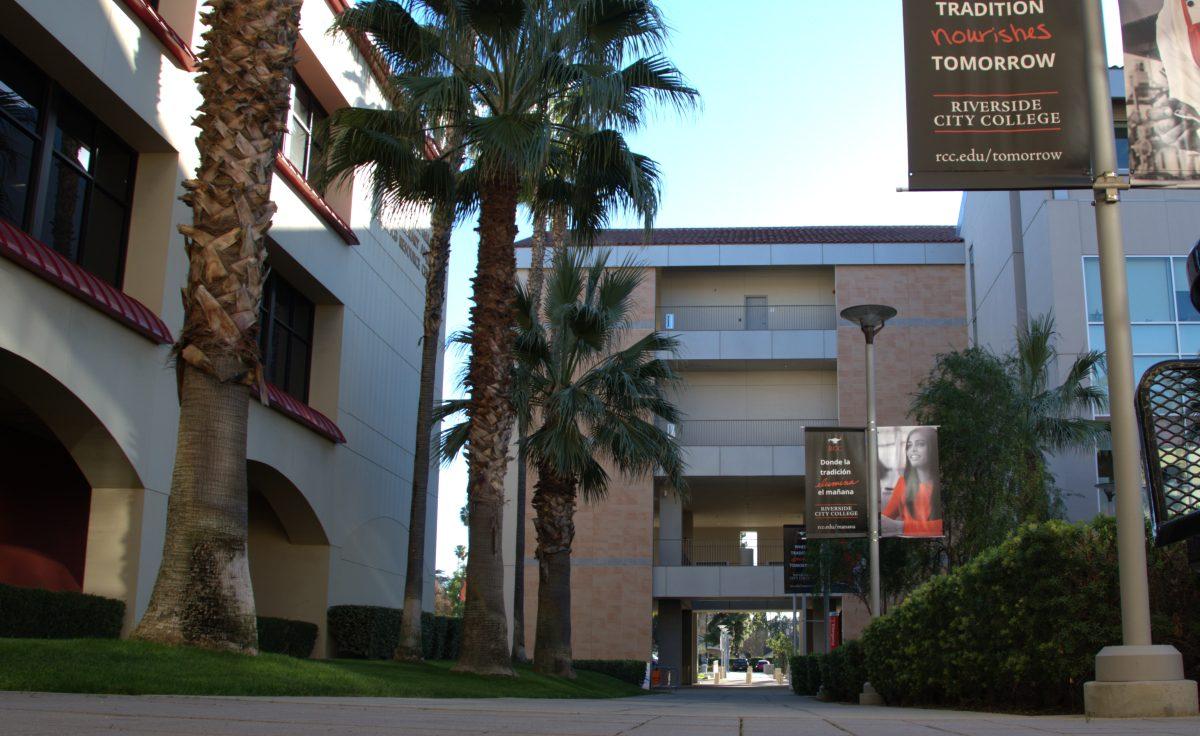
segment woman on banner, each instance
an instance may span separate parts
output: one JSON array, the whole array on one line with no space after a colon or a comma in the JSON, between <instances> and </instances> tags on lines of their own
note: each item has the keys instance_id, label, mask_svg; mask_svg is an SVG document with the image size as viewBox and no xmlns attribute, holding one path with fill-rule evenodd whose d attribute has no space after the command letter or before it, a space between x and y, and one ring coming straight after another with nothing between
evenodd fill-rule
<instances>
[{"instance_id":1,"label":"woman on banner","mask_svg":"<svg viewBox=\"0 0 1200 736\"><path fill-rule=\"evenodd\" d=\"M904 445L905 462L903 474L897 481L890 498L881 513L883 517L899 523L891 526L901 526L899 537L943 537L943 524L940 507L936 431L935 427L916 427L909 432Z\"/></svg>"}]
</instances>

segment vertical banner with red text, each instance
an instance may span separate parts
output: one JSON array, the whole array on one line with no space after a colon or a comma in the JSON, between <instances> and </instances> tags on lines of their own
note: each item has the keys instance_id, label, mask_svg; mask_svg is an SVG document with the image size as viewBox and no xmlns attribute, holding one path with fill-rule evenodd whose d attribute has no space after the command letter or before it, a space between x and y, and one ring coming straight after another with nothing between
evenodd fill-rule
<instances>
[{"instance_id":1,"label":"vertical banner with red text","mask_svg":"<svg viewBox=\"0 0 1200 736\"><path fill-rule=\"evenodd\" d=\"M805 482L805 519L808 539L863 537L868 533L868 499L866 432L860 429L805 428L806 475Z\"/></svg>"},{"instance_id":2,"label":"vertical banner with red text","mask_svg":"<svg viewBox=\"0 0 1200 736\"><path fill-rule=\"evenodd\" d=\"M903 0L904 16L909 154L909 187L914 190L1022 189L1091 188L1088 113L1085 78L1081 0L1014 0L975 2L940 0Z\"/></svg>"}]
</instances>

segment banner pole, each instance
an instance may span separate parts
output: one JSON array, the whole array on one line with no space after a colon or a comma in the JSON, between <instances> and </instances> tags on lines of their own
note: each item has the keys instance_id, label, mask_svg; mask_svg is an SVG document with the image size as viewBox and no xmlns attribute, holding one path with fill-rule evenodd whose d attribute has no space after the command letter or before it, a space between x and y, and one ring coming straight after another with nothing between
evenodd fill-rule
<instances>
[{"instance_id":1,"label":"banner pole","mask_svg":"<svg viewBox=\"0 0 1200 736\"><path fill-rule=\"evenodd\" d=\"M1083 0L1095 213L1107 359L1112 442L1117 504L1118 561L1121 603L1122 645L1105 647L1096 657L1096 682L1085 683L1085 712L1094 717L1168 716L1198 713L1196 684L1185 682L1182 657L1173 646L1152 646L1140 461L1134 397L1134 379L1127 277L1119 208L1120 190L1129 187L1116 176L1115 134L1100 0Z\"/></svg>"}]
</instances>

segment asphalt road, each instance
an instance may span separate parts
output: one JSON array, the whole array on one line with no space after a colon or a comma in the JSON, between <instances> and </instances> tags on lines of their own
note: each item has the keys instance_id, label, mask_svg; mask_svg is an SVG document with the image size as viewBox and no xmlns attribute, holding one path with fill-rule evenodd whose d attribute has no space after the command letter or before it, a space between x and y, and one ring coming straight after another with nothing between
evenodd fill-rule
<instances>
[{"instance_id":1,"label":"asphalt road","mask_svg":"<svg viewBox=\"0 0 1200 736\"><path fill-rule=\"evenodd\" d=\"M684 736L980 736L1086 734L1176 736L1200 736L1200 719L1087 720L1082 717L1032 717L960 712L864 707L821 703L777 687L691 688L668 694L605 701L492 699L458 700L295 698L228 698L156 696L101 696L0 692L0 734L18 736L142 734L204 736L277 736L420 734L475 736L486 734L523 734L563 736L677 735Z\"/></svg>"}]
</instances>

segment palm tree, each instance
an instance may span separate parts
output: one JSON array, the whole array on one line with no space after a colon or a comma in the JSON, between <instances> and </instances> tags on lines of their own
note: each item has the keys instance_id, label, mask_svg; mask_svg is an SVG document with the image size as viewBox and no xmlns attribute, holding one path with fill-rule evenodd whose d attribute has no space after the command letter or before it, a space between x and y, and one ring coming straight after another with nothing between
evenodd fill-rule
<instances>
[{"instance_id":1,"label":"palm tree","mask_svg":"<svg viewBox=\"0 0 1200 736\"><path fill-rule=\"evenodd\" d=\"M514 244L519 196L524 183L542 169L552 142L572 148L585 138L574 124L557 124L547 110L557 100L573 99L578 112L563 119L628 129L637 123L649 102L663 101L683 108L696 98L673 65L660 54L666 29L652 0L513 0L454 3L408 0L402 8L409 18L399 25L414 43L395 50L397 54L433 55L441 62L434 71L396 77L415 109L414 122L418 127L429 121L457 129L479 180L480 239L471 315L472 346L466 384L471 397L468 452L469 554L462 652L456 669L484 674L512 675L503 592L502 530L507 452L514 415L509 392L515 274ZM457 63L454 50L464 34L476 40L473 64ZM462 121L453 120L465 96L474 103Z\"/></svg>"},{"instance_id":2,"label":"palm tree","mask_svg":"<svg viewBox=\"0 0 1200 736\"><path fill-rule=\"evenodd\" d=\"M1047 314L1033 318L1029 323L1018 328L1015 351L1010 366L1024 420L1023 430L1028 437L1027 464L1031 472L1044 466L1044 454L1093 446L1108 434L1108 423L1090 418L1107 410L1107 394L1097 381L1104 363L1104 352L1090 351L1080 354L1069 367L1061 384L1052 385L1052 373L1057 367L1059 354L1054 344L1055 332L1053 315ZM1017 510L1020 518L1029 521L1044 520L1060 513L1048 479L1041 490L1027 483Z\"/></svg>"},{"instance_id":3,"label":"palm tree","mask_svg":"<svg viewBox=\"0 0 1200 736\"><path fill-rule=\"evenodd\" d=\"M202 100L198 119L200 164L195 178L185 182L183 200L193 207L193 223L179 226L186 239L189 268L184 294L185 322L175 349L181 408L162 562L148 607L133 635L146 640L256 653L256 623L247 556L247 496L246 459L249 386L263 383L258 344L258 322L266 253L263 240L276 207L269 199L276 144L285 128L301 0L210 0L198 81Z\"/></svg>"},{"instance_id":4,"label":"palm tree","mask_svg":"<svg viewBox=\"0 0 1200 736\"><path fill-rule=\"evenodd\" d=\"M571 550L574 534L573 520L577 493L592 504L605 498L609 480L604 461L624 476L637 477L660 470L675 490L683 490L683 455L676 441L654 421L677 422L680 414L667 395L679 379L660 354L676 352L676 339L653 332L620 348L644 271L627 262L617 269L606 269L608 254L602 251L586 267L583 254L560 251L554 260L544 303L545 324L526 295L519 293L517 303L520 310L517 358L529 378L528 401L541 420L527 440L527 452L538 473L533 496L539 577L534 667L540 673L573 678L571 647Z\"/></svg>"},{"instance_id":5,"label":"palm tree","mask_svg":"<svg viewBox=\"0 0 1200 736\"><path fill-rule=\"evenodd\" d=\"M376 208L401 213L427 206L431 211L431 230L425 265L425 294L420 375L413 462L404 601L400 640L394 656L396 660L419 661L422 657L422 619L428 480L433 469L430 462L438 357L446 292L446 277L453 227L469 210L471 199L470 175L463 176L462 126L415 125L400 90L392 89L393 97L403 109L343 108L330 116L322 179L330 183L364 171L370 183ZM406 74L436 66L437 57L420 51L422 41L438 29L420 29L417 34L405 25L409 17L401 6L389 0L375 0L354 5L339 15L334 27L347 34L367 34L395 74ZM473 54L471 38L462 35L456 57L463 64L469 64ZM424 131L431 126L445 129L436 142ZM461 110L450 113L456 121L466 114Z\"/></svg>"},{"instance_id":6,"label":"palm tree","mask_svg":"<svg viewBox=\"0 0 1200 736\"><path fill-rule=\"evenodd\" d=\"M606 463L628 478L660 470L675 491L684 489L682 452L674 439L655 422L677 422L680 414L667 395L679 379L660 354L675 352L678 341L654 331L623 348L636 290L645 272L628 261L615 268L607 268L608 253L600 250L588 264L584 250L560 251L554 256L541 310L536 309L527 292L518 286L516 301L519 312L515 353L518 389L514 396L520 410L535 416L525 449L538 474L533 497L539 578L534 670L544 674L573 678L571 650L571 550L574 534L573 518L578 494L592 504L604 499L610 481ZM444 453L452 458L468 435L467 422L446 431Z\"/></svg>"}]
</instances>

